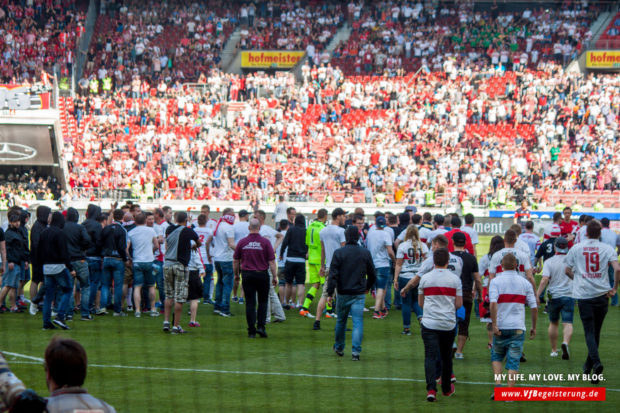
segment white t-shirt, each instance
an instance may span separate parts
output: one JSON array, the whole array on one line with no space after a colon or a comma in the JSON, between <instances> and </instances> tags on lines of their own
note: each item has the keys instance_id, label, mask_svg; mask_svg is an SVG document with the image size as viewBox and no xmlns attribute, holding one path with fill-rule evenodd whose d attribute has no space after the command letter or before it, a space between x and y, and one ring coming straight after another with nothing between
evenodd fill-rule
<instances>
[{"instance_id":1,"label":"white t-shirt","mask_svg":"<svg viewBox=\"0 0 620 413\"><path fill-rule=\"evenodd\" d=\"M585 225L577 229L575 236L574 243L574 244L578 244L586 240L587 238L586 233L587 229L587 225Z\"/></svg>"},{"instance_id":2,"label":"white t-shirt","mask_svg":"<svg viewBox=\"0 0 620 413\"><path fill-rule=\"evenodd\" d=\"M479 261L478 265L479 267L479 273L482 277L482 284L483 288L488 286L489 278L489 272L490 258L489 254L485 254Z\"/></svg>"},{"instance_id":3,"label":"white t-shirt","mask_svg":"<svg viewBox=\"0 0 620 413\"><path fill-rule=\"evenodd\" d=\"M228 223L224 221L221 221L218 228L217 227L217 232L214 236L213 241L213 252L212 254L214 261L225 262L229 262L233 261L233 255L234 251L228 244L228 239L234 239L234 231L233 226Z\"/></svg>"},{"instance_id":4,"label":"white t-shirt","mask_svg":"<svg viewBox=\"0 0 620 413\"><path fill-rule=\"evenodd\" d=\"M605 243L613 248L617 248L620 244L620 236L617 234L612 230L608 228L603 228L601 232L601 242Z\"/></svg>"},{"instance_id":5,"label":"white t-shirt","mask_svg":"<svg viewBox=\"0 0 620 413\"><path fill-rule=\"evenodd\" d=\"M240 222L236 222L233 226L234 232L234 236L235 244L236 244L243 238L247 237L249 234L249 221L238 221Z\"/></svg>"},{"instance_id":6,"label":"white t-shirt","mask_svg":"<svg viewBox=\"0 0 620 413\"><path fill-rule=\"evenodd\" d=\"M529 250L529 254L532 265L535 261L535 254L537 247L540 243L539 237L532 233L526 233L521 234L518 239L524 242L528 246Z\"/></svg>"},{"instance_id":7,"label":"white t-shirt","mask_svg":"<svg viewBox=\"0 0 620 413\"><path fill-rule=\"evenodd\" d=\"M611 289L608 277L608 267L610 263L618 261L616 252L608 245L594 239L585 239L587 240L573 246L569 251L566 257L566 265L572 269L574 273L573 284L573 298L578 299L586 299L598 297L606 293Z\"/></svg>"},{"instance_id":8,"label":"white t-shirt","mask_svg":"<svg viewBox=\"0 0 620 413\"><path fill-rule=\"evenodd\" d=\"M163 262L166 250L165 247L165 234L166 230L170 224L166 221L162 221L161 225L156 223L152 226L158 237L163 237L164 241L164 242L160 244L159 249L159 250L156 255L156 259Z\"/></svg>"},{"instance_id":9,"label":"white t-shirt","mask_svg":"<svg viewBox=\"0 0 620 413\"><path fill-rule=\"evenodd\" d=\"M275 252L276 259L278 268L281 268L285 266L286 259L286 255L285 253L282 260L279 259L282 245L282 243L279 244ZM273 237L273 241L267 236L263 234L263 227L271 229L273 228L263 225L259 233L263 236L269 239L273 246L275 245L276 239L274 235ZM280 233L283 237L285 236L287 231L283 231L277 232L276 230L276 233Z\"/></svg>"},{"instance_id":10,"label":"white t-shirt","mask_svg":"<svg viewBox=\"0 0 620 413\"><path fill-rule=\"evenodd\" d=\"M525 304L527 303L530 308L537 308L536 296L530 283L522 277L518 276L518 273L514 271L504 271L495 278L491 280L489 287L489 302L498 304L497 319L497 325L500 330L516 329L526 331L525 318ZM497 253L492 256L497 256Z\"/></svg>"},{"instance_id":11,"label":"white t-shirt","mask_svg":"<svg viewBox=\"0 0 620 413\"><path fill-rule=\"evenodd\" d=\"M504 271L501 265L501 262L504 256L511 254L517 259L517 272L523 277L525 277L525 272L530 269L532 269L532 265L529 258L529 254L525 254L521 251L514 248L503 248L503 249L493 254L489 266L489 274L493 274L498 275Z\"/></svg>"},{"instance_id":12,"label":"white t-shirt","mask_svg":"<svg viewBox=\"0 0 620 413\"><path fill-rule=\"evenodd\" d=\"M456 306L455 301L457 296L462 296L462 286L460 278L449 270L445 269L435 269L424 276L421 280L418 289L418 295L424 295L424 310L421 323L425 327L430 329L446 331L454 329L456 325Z\"/></svg>"},{"instance_id":13,"label":"white t-shirt","mask_svg":"<svg viewBox=\"0 0 620 413\"><path fill-rule=\"evenodd\" d=\"M389 232L377 229L373 231L369 231L366 240L366 244L368 249L371 254L375 268L390 267L390 260L388 252L386 248L388 246L392 246L392 238Z\"/></svg>"},{"instance_id":14,"label":"white t-shirt","mask_svg":"<svg viewBox=\"0 0 620 413\"><path fill-rule=\"evenodd\" d=\"M268 239L274 248L277 240L278 231L277 231L273 228L267 225L262 225L259 231L259 235L260 235ZM286 232L286 230L283 234L283 236ZM280 249L279 247L278 250Z\"/></svg>"},{"instance_id":15,"label":"white t-shirt","mask_svg":"<svg viewBox=\"0 0 620 413\"><path fill-rule=\"evenodd\" d=\"M528 256L530 255L530 248L527 243L520 238L517 238L517 240L514 247L525 255Z\"/></svg>"},{"instance_id":16,"label":"white t-shirt","mask_svg":"<svg viewBox=\"0 0 620 413\"><path fill-rule=\"evenodd\" d=\"M572 280L565 274L566 266L566 255L562 254L557 254L544 262L542 277L549 277L548 291L552 298L567 297L572 297L573 286L572 285Z\"/></svg>"},{"instance_id":17,"label":"white t-shirt","mask_svg":"<svg viewBox=\"0 0 620 413\"><path fill-rule=\"evenodd\" d=\"M202 260L203 263L207 264L213 264L213 259L210 261L208 261L207 256L207 245L206 241L209 237L213 235L213 230L207 226L203 227L196 226L198 227L194 227L194 230L198 236L201 243L201 245L198 250L199 256ZM209 247L211 248L212 243Z\"/></svg>"},{"instance_id":18,"label":"white t-shirt","mask_svg":"<svg viewBox=\"0 0 620 413\"><path fill-rule=\"evenodd\" d=\"M425 227L418 227L418 233L420 237L420 241L426 244L428 243L428 237L431 232L432 231ZM399 240L402 242L405 240L406 233L406 229L402 231L401 232L397 238Z\"/></svg>"},{"instance_id":19,"label":"white t-shirt","mask_svg":"<svg viewBox=\"0 0 620 413\"><path fill-rule=\"evenodd\" d=\"M461 227L461 230L469 235L471 240L472 244L475 245L479 243L478 233L477 232L473 227L466 225Z\"/></svg>"},{"instance_id":20,"label":"white t-shirt","mask_svg":"<svg viewBox=\"0 0 620 413\"><path fill-rule=\"evenodd\" d=\"M397 259L404 259L399 277L410 279L417 274L420 267L423 261L428 254L429 251L427 246L422 242L417 242L417 248L413 248L412 241L408 240L399 244L396 256Z\"/></svg>"},{"instance_id":21,"label":"white t-shirt","mask_svg":"<svg viewBox=\"0 0 620 413\"><path fill-rule=\"evenodd\" d=\"M429 232L427 238L427 243L429 246L432 242L432 241L436 236L446 234L444 233L448 232L444 227L440 227L436 229Z\"/></svg>"},{"instance_id":22,"label":"white t-shirt","mask_svg":"<svg viewBox=\"0 0 620 413\"><path fill-rule=\"evenodd\" d=\"M340 248L345 241L345 230L339 226L331 224L322 229L319 235L324 247L325 265L329 268L331 264L331 260L335 251Z\"/></svg>"},{"instance_id":23,"label":"white t-shirt","mask_svg":"<svg viewBox=\"0 0 620 413\"><path fill-rule=\"evenodd\" d=\"M133 252L132 257L133 262L138 263L152 263L155 259L153 251L153 239L157 237L157 234L153 228L144 225L140 225L128 232L128 237L131 243Z\"/></svg>"}]
</instances>

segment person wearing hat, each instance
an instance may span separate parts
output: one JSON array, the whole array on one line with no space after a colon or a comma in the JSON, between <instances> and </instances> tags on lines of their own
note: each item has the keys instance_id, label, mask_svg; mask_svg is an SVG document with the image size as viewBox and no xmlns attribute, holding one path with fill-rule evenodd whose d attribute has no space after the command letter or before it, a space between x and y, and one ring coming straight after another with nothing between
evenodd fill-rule
<instances>
[{"instance_id":1,"label":"person wearing hat","mask_svg":"<svg viewBox=\"0 0 620 413\"><path fill-rule=\"evenodd\" d=\"M234 235L234 239L235 245L242 239L249 235L249 213L246 209L241 209L238 214L238 220L234 223L233 227ZM240 304L244 304L243 291L242 289L241 293L241 297L238 297L238 289L240 280L235 278L233 285L233 296L232 301Z\"/></svg>"},{"instance_id":2,"label":"person wearing hat","mask_svg":"<svg viewBox=\"0 0 620 413\"><path fill-rule=\"evenodd\" d=\"M327 283L327 300L331 304L334 291L338 291L337 313L338 317L335 332L335 343L333 347L336 354L340 357L344 356L345 334L349 313L352 317L353 322L352 341L352 361L359 361L362 348L363 326L363 315L365 295L375 282L375 269L371 255L368 250L358 245L359 233L357 227L349 227L345 232L346 245L336 250L333 254L329 269L329 275Z\"/></svg>"},{"instance_id":3,"label":"person wearing hat","mask_svg":"<svg viewBox=\"0 0 620 413\"><path fill-rule=\"evenodd\" d=\"M573 332L574 301L572 297L572 281L565 272L566 266L566 255L568 252L568 240L562 236L555 239L554 245L555 255L544 262L542 277L538 290L538 296L541 296L547 286L550 299L546 310L550 321L548 332L551 348L551 357L557 357L559 353L557 344L558 338L558 330L560 315L562 319L563 329L563 338L561 346L563 360L569 360L570 356L569 349L569 345Z\"/></svg>"},{"instance_id":4,"label":"person wearing hat","mask_svg":"<svg viewBox=\"0 0 620 413\"><path fill-rule=\"evenodd\" d=\"M391 269L391 263L395 261L395 255L393 249L393 237L386 230L387 222L384 216L377 216L375 223L374 230L369 231L366 241L367 247L371 254L377 275L375 309L372 317L376 319L381 319L386 317L388 313L384 302L386 289L390 283L392 278Z\"/></svg>"}]
</instances>

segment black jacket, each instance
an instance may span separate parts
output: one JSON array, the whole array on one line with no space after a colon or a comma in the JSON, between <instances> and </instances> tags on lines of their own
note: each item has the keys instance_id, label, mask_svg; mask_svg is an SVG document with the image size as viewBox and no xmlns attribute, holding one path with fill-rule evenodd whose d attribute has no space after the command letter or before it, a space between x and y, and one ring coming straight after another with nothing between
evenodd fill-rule
<instances>
[{"instance_id":1,"label":"black jacket","mask_svg":"<svg viewBox=\"0 0 620 413\"><path fill-rule=\"evenodd\" d=\"M283 240L280 251L283 256L286 250L287 257L303 258L306 259L308 248L306 244L306 237L305 218L299 214L295 219L295 225L289 228Z\"/></svg>"},{"instance_id":2,"label":"black jacket","mask_svg":"<svg viewBox=\"0 0 620 413\"><path fill-rule=\"evenodd\" d=\"M30 260L30 255L27 238L24 238L22 231L18 228L16 229L9 226L5 232L5 235L7 263L13 263L19 265L23 262Z\"/></svg>"},{"instance_id":3,"label":"black jacket","mask_svg":"<svg viewBox=\"0 0 620 413\"><path fill-rule=\"evenodd\" d=\"M68 252L67 238L62 230L65 222L64 217L60 212L54 212L52 216L52 220L49 227L44 230L40 236L40 243L37 252L37 259L41 265L50 264L64 264L70 272L73 270Z\"/></svg>"},{"instance_id":4,"label":"black jacket","mask_svg":"<svg viewBox=\"0 0 620 413\"><path fill-rule=\"evenodd\" d=\"M119 222L115 221L111 224L102 229L102 257L113 257L120 258L124 261L127 261L127 232Z\"/></svg>"},{"instance_id":5,"label":"black jacket","mask_svg":"<svg viewBox=\"0 0 620 413\"><path fill-rule=\"evenodd\" d=\"M89 204L86 213L86 218L82 224L86 230L89 236L91 242L90 246L86 251L86 257L101 257L102 243L102 233L103 227L97 220L101 215L101 208L93 204Z\"/></svg>"},{"instance_id":6,"label":"black jacket","mask_svg":"<svg viewBox=\"0 0 620 413\"><path fill-rule=\"evenodd\" d=\"M92 243L89 234L84 226L78 224L79 214L77 210L73 208L68 208L66 217L66 221L64 226L63 231L67 239L69 256L72 261L80 260L84 260L86 257L85 251L89 249Z\"/></svg>"},{"instance_id":7,"label":"black jacket","mask_svg":"<svg viewBox=\"0 0 620 413\"><path fill-rule=\"evenodd\" d=\"M39 206L36 211L36 221L31 228L30 233L30 245L32 258L33 270L34 272L41 271L41 269L38 260L38 251L39 239L42 231L46 229L48 224L48 218L51 212L50 208L46 206Z\"/></svg>"},{"instance_id":8,"label":"black jacket","mask_svg":"<svg viewBox=\"0 0 620 413\"><path fill-rule=\"evenodd\" d=\"M329 271L328 280L328 294L332 295L337 288L338 294L347 295L358 295L365 294L372 286L376 280L375 269L370 252L366 249L356 244L348 244L343 247L336 250L333 255Z\"/></svg>"}]
</instances>

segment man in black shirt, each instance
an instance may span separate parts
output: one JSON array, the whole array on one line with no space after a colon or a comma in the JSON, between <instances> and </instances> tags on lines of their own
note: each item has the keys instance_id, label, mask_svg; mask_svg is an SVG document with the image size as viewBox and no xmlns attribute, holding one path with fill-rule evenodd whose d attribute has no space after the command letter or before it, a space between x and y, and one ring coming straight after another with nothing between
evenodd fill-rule
<instances>
[{"instance_id":1,"label":"man in black shirt","mask_svg":"<svg viewBox=\"0 0 620 413\"><path fill-rule=\"evenodd\" d=\"M195 231L187 226L188 217L186 212L178 212L176 215L176 225L170 225L166 230L166 250L164 264L164 285L166 298L165 302L164 313L163 331L166 332L170 331L170 324L169 320L173 302L174 304L174 325L172 329L172 334L182 334L187 332L180 327L180 322L183 304L187 301L189 276L188 266L191 256L191 250L199 248L201 244L198 236ZM192 248L192 241L196 242Z\"/></svg>"},{"instance_id":2,"label":"man in black shirt","mask_svg":"<svg viewBox=\"0 0 620 413\"><path fill-rule=\"evenodd\" d=\"M92 243L89 235L86 229L83 225L78 224L79 214L77 210L70 207L67 211L65 224L63 231L67 239L68 253L73 267L76 273L76 279L79 284L80 300L81 320L86 321L92 320L92 316L90 315L88 302L90 297L89 288L89 271L88 264L86 260L86 252L90 247Z\"/></svg>"},{"instance_id":3,"label":"man in black shirt","mask_svg":"<svg viewBox=\"0 0 620 413\"><path fill-rule=\"evenodd\" d=\"M102 281L101 302L101 307L105 308L109 303L110 288L112 284L112 279L114 282L114 316L126 316L127 314L122 311L123 287L124 273L125 263L128 259L127 252L127 234L121 223L124 214L122 209L115 209L113 212L113 222L102 229L102 245L103 267Z\"/></svg>"},{"instance_id":4,"label":"man in black shirt","mask_svg":"<svg viewBox=\"0 0 620 413\"><path fill-rule=\"evenodd\" d=\"M461 232L457 232L453 234L454 251L452 254L461 257L463 265L461 275L461 279L463 295L463 305L465 312L464 318L458 318L458 325L457 348L455 355L455 359L464 359L463 351L468 335L468 330L473 302L472 293L474 282L478 297L482 297L482 284L477 261L475 256L465 251L466 239L465 233Z\"/></svg>"}]
</instances>

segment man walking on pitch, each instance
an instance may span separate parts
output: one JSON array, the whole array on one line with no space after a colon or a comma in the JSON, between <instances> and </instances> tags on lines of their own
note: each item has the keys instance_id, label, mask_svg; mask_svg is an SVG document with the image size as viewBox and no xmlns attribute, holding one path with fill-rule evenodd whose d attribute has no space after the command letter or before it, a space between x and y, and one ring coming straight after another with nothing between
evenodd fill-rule
<instances>
[{"instance_id":1,"label":"man walking on pitch","mask_svg":"<svg viewBox=\"0 0 620 413\"><path fill-rule=\"evenodd\" d=\"M336 326L334 350L338 356L344 356L345 332L349 314L351 314L353 322L352 341L352 361L359 361L362 348L363 330L363 314L365 295L376 280L374 264L369 251L358 245L359 233L357 227L349 227L345 232L346 245L334 252L331 262L327 288L328 301L330 305L334 291L338 291L337 312L338 317Z\"/></svg>"},{"instance_id":2,"label":"man walking on pitch","mask_svg":"<svg viewBox=\"0 0 620 413\"><path fill-rule=\"evenodd\" d=\"M600 359L598 350L602 325L608 310L609 300L617 291L620 275L620 268L616 252L608 245L599 241L602 228L600 221L592 220L587 224L586 238L583 242L573 245L566 257L566 272L573 280L573 297L578 303L580 317L583 325L588 353L583 369L584 374L591 374L600 375L603 371L603 366ZM608 277L608 265L613 266L615 273L614 286L610 288ZM598 384L599 379L595 377L590 381L594 384Z\"/></svg>"},{"instance_id":3,"label":"man walking on pitch","mask_svg":"<svg viewBox=\"0 0 620 413\"><path fill-rule=\"evenodd\" d=\"M563 326L562 359L569 360L569 345L573 332L574 301L572 298L572 281L565 272L566 266L565 258L568 251L568 241L562 237L558 237L555 241L555 255L544 262L542 277L538 290L537 295L541 296L548 284L550 299L547 309L550 322L548 331L551 347L551 357L558 357L558 352L557 344L559 319L561 314Z\"/></svg>"},{"instance_id":4,"label":"man walking on pitch","mask_svg":"<svg viewBox=\"0 0 620 413\"><path fill-rule=\"evenodd\" d=\"M310 306L320 286L324 284L325 280L320 274L321 266L321 248L320 233L325 227L325 223L327 219L327 209L320 209L317 215L317 219L310 224L306 231L306 243L308 250L308 258L309 282L312 284L306 295L302 308L299 313L303 317L315 318L309 313Z\"/></svg>"},{"instance_id":5,"label":"man walking on pitch","mask_svg":"<svg viewBox=\"0 0 620 413\"><path fill-rule=\"evenodd\" d=\"M261 225L258 219L252 218L249 223L250 234L246 237L241 239L237 245L233 257L233 270L236 278L243 274L242 286L246 299L246 319L248 327L248 338L255 338L256 334L263 338L267 338L265 327L268 308L269 286L270 281L268 270L271 269L272 279L272 284L277 284L277 268L275 262L275 256L273 248L269 240L259 234ZM258 295L258 312L256 308L256 299Z\"/></svg>"}]
</instances>

